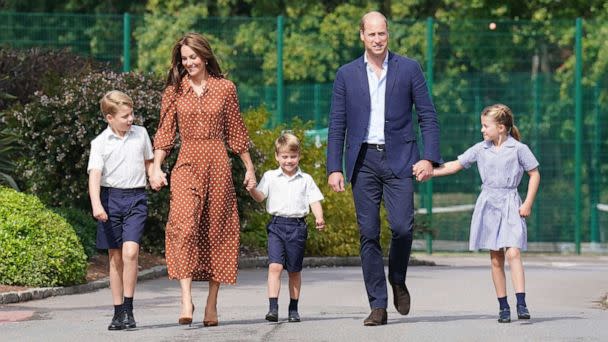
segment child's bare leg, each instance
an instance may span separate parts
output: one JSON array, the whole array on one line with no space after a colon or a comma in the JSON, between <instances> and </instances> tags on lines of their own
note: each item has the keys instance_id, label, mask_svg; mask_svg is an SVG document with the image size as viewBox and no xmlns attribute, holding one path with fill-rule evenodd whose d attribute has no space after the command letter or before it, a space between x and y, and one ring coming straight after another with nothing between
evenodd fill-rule
<instances>
[{"instance_id":1,"label":"child's bare leg","mask_svg":"<svg viewBox=\"0 0 608 342\"><path fill-rule=\"evenodd\" d=\"M511 247L506 249L506 257L509 263L512 280L513 286L516 293L521 293L525 292L525 279L523 265L521 257L520 248Z\"/></svg>"},{"instance_id":2,"label":"child's bare leg","mask_svg":"<svg viewBox=\"0 0 608 342\"><path fill-rule=\"evenodd\" d=\"M135 286L137 282L138 266L139 244L132 241L128 241L124 243L123 242L122 253L123 268L124 266L123 275L124 297L134 297Z\"/></svg>"},{"instance_id":3,"label":"child's bare leg","mask_svg":"<svg viewBox=\"0 0 608 342\"><path fill-rule=\"evenodd\" d=\"M268 298L278 298L280 290L281 283L280 278L283 268L283 264L274 263L270 263L268 271Z\"/></svg>"},{"instance_id":4,"label":"child's bare leg","mask_svg":"<svg viewBox=\"0 0 608 342\"><path fill-rule=\"evenodd\" d=\"M289 277L289 288L290 298L293 299L299 299L301 286L301 272L290 272L288 273Z\"/></svg>"},{"instance_id":5,"label":"child's bare leg","mask_svg":"<svg viewBox=\"0 0 608 342\"><path fill-rule=\"evenodd\" d=\"M114 305L123 305L123 268L122 249L109 249L108 252L109 264L109 268L110 286Z\"/></svg>"},{"instance_id":6,"label":"child's bare leg","mask_svg":"<svg viewBox=\"0 0 608 342\"><path fill-rule=\"evenodd\" d=\"M505 297L506 295L506 281L504 268L505 256L503 249L498 251L490 251L492 270L492 278L495 288L496 294L498 298Z\"/></svg>"}]
</instances>

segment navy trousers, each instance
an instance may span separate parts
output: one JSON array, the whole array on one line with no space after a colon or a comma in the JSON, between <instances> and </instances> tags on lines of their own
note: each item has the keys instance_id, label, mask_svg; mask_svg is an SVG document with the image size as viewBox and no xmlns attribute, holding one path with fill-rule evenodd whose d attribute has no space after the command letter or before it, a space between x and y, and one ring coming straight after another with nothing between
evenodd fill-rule
<instances>
[{"instance_id":1,"label":"navy trousers","mask_svg":"<svg viewBox=\"0 0 608 342\"><path fill-rule=\"evenodd\" d=\"M389 226L392 232L392 238L390 243L388 277L391 283L405 283L407 268L411 252L414 216L413 191L413 177L403 178L396 178L387 164L385 151L373 146L364 145L358 157L351 182L360 236L360 253L365 284L369 302L372 309L381 308L387 308L387 288L384 269L382 249L380 243L380 204L383 199L387 213Z\"/></svg>"}]
</instances>

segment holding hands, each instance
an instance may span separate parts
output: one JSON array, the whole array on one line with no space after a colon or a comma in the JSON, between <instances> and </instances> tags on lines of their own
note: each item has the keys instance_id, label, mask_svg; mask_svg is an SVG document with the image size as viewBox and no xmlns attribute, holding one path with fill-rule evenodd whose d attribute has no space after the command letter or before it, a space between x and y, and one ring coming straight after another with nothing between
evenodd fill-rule
<instances>
[{"instance_id":1,"label":"holding hands","mask_svg":"<svg viewBox=\"0 0 608 342\"><path fill-rule=\"evenodd\" d=\"M257 184L255 173L256 172L252 169L248 169L245 174L243 184L245 187L247 191L252 191L251 190L256 188Z\"/></svg>"},{"instance_id":2,"label":"holding hands","mask_svg":"<svg viewBox=\"0 0 608 342\"><path fill-rule=\"evenodd\" d=\"M422 182L429 180L433 175L433 167L431 162L427 160L420 160L415 164L413 166L413 175L416 179L417 181Z\"/></svg>"},{"instance_id":3,"label":"holding hands","mask_svg":"<svg viewBox=\"0 0 608 342\"><path fill-rule=\"evenodd\" d=\"M154 191L159 191L163 186L167 186L168 184L166 176L166 173L162 172L163 171L159 169L152 172L152 173L149 178L149 182L151 187Z\"/></svg>"}]
</instances>

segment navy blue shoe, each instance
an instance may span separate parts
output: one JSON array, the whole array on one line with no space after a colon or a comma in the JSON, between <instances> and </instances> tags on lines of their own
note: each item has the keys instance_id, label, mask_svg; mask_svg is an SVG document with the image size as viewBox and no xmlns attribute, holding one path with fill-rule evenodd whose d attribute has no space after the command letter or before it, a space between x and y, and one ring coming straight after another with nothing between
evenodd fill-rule
<instances>
[{"instance_id":1,"label":"navy blue shoe","mask_svg":"<svg viewBox=\"0 0 608 342\"><path fill-rule=\"evenodd\" d=\"M530 314L526 306L524 305L517 305L517 311L518 319L530 319Z\"/></svg>"},{"instance_id":2,"label":"navy blue shoe","mask_svg":"<svg viewBox=\"0 0 608 342\"><path fill-rule=\"evenodd\" d=\"M511 321L510 308L503 308L505 309L500 309L499 314L498 322L501 323L510 323Z\"/></svg>"}]
</instances>

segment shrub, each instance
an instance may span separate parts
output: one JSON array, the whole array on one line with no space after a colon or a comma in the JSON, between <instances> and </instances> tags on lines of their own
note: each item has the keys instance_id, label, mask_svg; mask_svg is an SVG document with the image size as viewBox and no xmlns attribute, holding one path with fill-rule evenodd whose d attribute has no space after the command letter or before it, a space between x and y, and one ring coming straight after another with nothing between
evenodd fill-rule
<instances>
[{"instance_id":1,"label":"shrub","mask_svg":"<svg viewBox=\"0 0 608 342\"><path fill-rule=\"evenodd\" d=\"M5 95L0 97L0 111L8 108L10 104L16 101L22 104L29 102L36 91L56 87L62 78L67 76L74 77L91 71L108 69L107 65L96 62L88 58L77 55L67 50L47 50L38 48L24 49L13 49L3 47L0 51L0 94Z\"/></svg>"},{"instance_id":2,"label":"shrub","mask_svg":"<svg viewBox=\"0 0 608 342\"><path fill-rule=\"evenodd\" d=\"M0 184L6 184L17 190L19 190L18 186L11 175L13 174L14 169L14 165L13 161L19 154L21 146L18 137L10 132L7 128L0 129ZM0 114L0 122L2 122L2 118Z\"/></svg>"},{"instance_id":3,"label":"shrub","mask_svg":"<svg viewBox=\"0 0 608 342\"><path fill-rule=\"evenodd\" d=\"M59 208L50 209L66 220L73 228L81 244L88 259L89 259L97 254L96 243L96 237L97 225L91 214L80 209L67 207L61 207Z\"/></svg>"},{"instance_id":4,"label":"shrub","mask_svg":"<svg viewBox=\"0 0 608 342\"><path fill-rule=\"evenodd\" d=\"M49 210L34 196L24 194L5 187L0 187L0 283L8 285L35 286L60 286L84 283L86 274L86 256L82 246L72 228L63 218Z\"/></svg>"}]
</instances>

